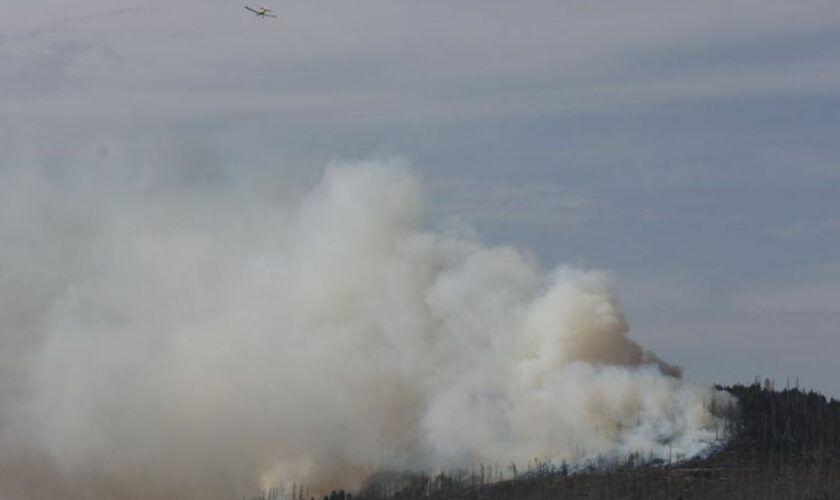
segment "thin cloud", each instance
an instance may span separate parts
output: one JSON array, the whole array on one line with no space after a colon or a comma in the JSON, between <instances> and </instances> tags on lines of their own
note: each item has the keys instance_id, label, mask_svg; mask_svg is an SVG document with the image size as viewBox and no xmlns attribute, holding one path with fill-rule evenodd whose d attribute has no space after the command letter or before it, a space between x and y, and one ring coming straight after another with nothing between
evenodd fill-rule
<instances>
[{"instance_id":1,"label":"thin cloud","mask_svg":"<svg viewBox=\"0 0 840 500\"><path fill-rule=\"evenodd\" d=\"M157 107L173 113L202 116L260 112L353 115L357 127L395 123L424 124L566 114L617 112L688 100L786 93L837 93L840 89L838 62L822 51L814 58L806 46L796 58L787 53L779 60L765 55L752 65L743 61L722 67L715 58L685 58L676 64L667 54L716 43L725 62L741 49L754 56L757 40L825 32L840 27L840 18L826 14L832 6L815 0L789 7L749 1L707 4L703 9L685 6L664 6L650 2L609 2L596 8L581 2L537 2L524 7L495 0L477 10L470 4L367 0L352 4L291 4L283 6L279 22L256 24L228 3L191 1L145 5L88 0L72 8L56 3L9 7L2 25L7 72L0 79L15 81L12 111L48 115L69 112L110 120L115 112L136 113L119 102L136 101L140 108ZM77 59L43 57L61 46L99 47L126 58L119 61L99 60L93 65ZM43 86L51 80L49 100L27 92L30 85ZM65 93L63 74L72 74L74 93ZM650 70L641 78L633 68L642 64ZM667 73L650 62L667 61Z\"/></svg>"},{"instance_id":2,"label":"thin cloud","mask_svg":"<svg viewBox=\"0 0 840 500\"><path fill-rule=\"evenodd\" d=\"M823 282L783 285L772 288L765 288L757 290L751 290L735 295L733 302L737 308L750 313L825 313L836 314L840 313L840 280L832 279Z\"/></svg>"},{"instance_id":3,"label":"thin cloud","mask_svg":"<svg viewBox=\"0 0 840 500\"><path fill-rule=\"evenodd\" d=\"M474 223L523 227L534 229L577 229L597 215L601 205L591 198L555 184L517 183L491 182L460 178L438 178L432 185L435 201L435 215L439 217L453 217Z\"/></svg>"}]
</instances>

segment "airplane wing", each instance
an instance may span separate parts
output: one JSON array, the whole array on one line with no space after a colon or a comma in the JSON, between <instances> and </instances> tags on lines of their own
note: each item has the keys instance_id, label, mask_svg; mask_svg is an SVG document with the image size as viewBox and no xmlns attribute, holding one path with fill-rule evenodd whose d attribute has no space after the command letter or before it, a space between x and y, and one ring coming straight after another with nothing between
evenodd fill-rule
<instances>
[{"instance_id":1,"label":"airplane wing","mask_svg":"<svg viewBox=\"0 0 840 500\"><path fill-rule=\"evenodd\" d=\"M261 13L257 10L247 6L245 6L245 9L252 12L256 14L260 14Z\"/></svg>"},{"instance_id":2,"label":"airplane wing","mask_svg":"<svg viewBox=\"0 0 840 500\"><path fill-rule=\"evenodd\" d=\"M263 14L263 16L268 17L276 18L278 17L277 15L269 14Z\"/></svg>"}]
</instances>

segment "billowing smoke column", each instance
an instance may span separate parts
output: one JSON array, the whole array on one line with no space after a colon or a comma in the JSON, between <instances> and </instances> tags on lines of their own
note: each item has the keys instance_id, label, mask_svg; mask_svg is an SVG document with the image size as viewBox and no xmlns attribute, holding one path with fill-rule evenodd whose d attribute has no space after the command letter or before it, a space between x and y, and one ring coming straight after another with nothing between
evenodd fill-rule
<instances>
[{"instance_id":1,"label":"billowing smoke column","mask_svg":"<svg viewBox=\"0 0 840 500\"><path fill-rule=\"evenodd\" d=\"M0 370L0 499L89 499L228 498L281 482L351 488L382 464L394 467L455 468L481 463L526 464L533 458L573 461L597 455L686 456L700 452L715 438L716 416L709 410L727 396L679 381L677 370L628 339L626 324L605 274L568 267L544 273L530 257L510 247L487 247L469 235L423 230L423 194L417 178L398 161L329 166L319 185L305 195L273 197L234 182L195 187L188 182L150 180L131 174L105 176L91 168L66 177L47 170L6 172L0 187Z\"/></svg>"}]
</instances>

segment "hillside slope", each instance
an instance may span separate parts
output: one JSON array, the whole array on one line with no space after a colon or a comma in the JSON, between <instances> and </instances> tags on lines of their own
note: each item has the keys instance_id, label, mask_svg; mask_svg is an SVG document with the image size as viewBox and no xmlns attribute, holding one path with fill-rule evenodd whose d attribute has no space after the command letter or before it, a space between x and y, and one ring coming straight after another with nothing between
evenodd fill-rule
<instances>
[{"instance_id":1,"label":"hillside slope","mask_svg":"<svg viewBox=\"0 0 840 500\"><path fill-rule=\"evenodd\" d=\"M730 438L722 449L705 458L677 463L643 463L634 456L622 463L602 463L598 468L574 474L545 467L512 480L493 481L497 468L481 466L479 473L435 477L380 474L372 478L355 498L359 500L486 500L623 499L779 499L840 499L840 402L827 399L820 394L793 389L774 391L771 382L762 385L719 387L737 396L739 403ZM344 493L335 493L330 500L345 500Z\"/></svg>"}]
</instances>

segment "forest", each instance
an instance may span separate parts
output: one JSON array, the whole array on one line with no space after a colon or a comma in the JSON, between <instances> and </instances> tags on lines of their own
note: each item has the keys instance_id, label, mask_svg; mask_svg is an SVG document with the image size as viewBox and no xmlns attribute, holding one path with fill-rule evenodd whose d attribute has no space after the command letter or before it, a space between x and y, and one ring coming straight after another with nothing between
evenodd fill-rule
<instances>
[{"instance_id":1,"label":"forest","mask_svg":"<svg viewBox=\"0 0 840 500\"><path fill-rule=\"evenodd\" d=\"M627 499L763 499L801 499L840 500L840 401L830 400L818 393L792 388L776 391L772 382L717 387L735 395L739 404L731 416L730 437L720 449L707 457L685 461L653 462L634 455L620 461L601 461L588 468L571 473L566 465L555 467L538 463L529 471L506 479L497 465L480 465L470 472L435 475L380 472L373 475L356 494L334 491L322 500L472 500Z\"/></svg>"}]
</instances>

